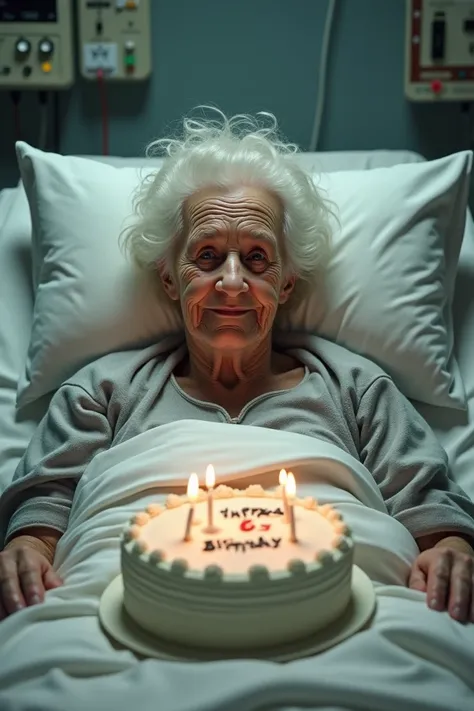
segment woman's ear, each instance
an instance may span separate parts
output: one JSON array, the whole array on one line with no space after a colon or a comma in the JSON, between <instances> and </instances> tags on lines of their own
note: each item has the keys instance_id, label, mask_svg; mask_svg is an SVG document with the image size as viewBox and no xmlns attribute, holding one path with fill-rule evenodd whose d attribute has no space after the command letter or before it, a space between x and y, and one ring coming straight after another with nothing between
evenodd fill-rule
<instances>
[{"instance_id":1,"label":"woman's ear","mask_svg":"<svg viewBox=\"0 0 474 711\"><path fill-rule=\"evenodd\" d=\"M297 276L293 275L284 281L280 290L279 304L285 304L288 300L292 293L295 286L296 281L296 277Z\"/></svg>"},{"instance_id":2,"label":"woman's ear","mask_svg":"<svg viewBox=\"0 0 474 711\"><path fill-rule=\"evenodd\" d=\"M167 265L166 264L165 260L160 260L157 264L157 268L163 287L169 298L175 301L179 301L179 293L172 275Z\"/></svg>"}]
</instances>

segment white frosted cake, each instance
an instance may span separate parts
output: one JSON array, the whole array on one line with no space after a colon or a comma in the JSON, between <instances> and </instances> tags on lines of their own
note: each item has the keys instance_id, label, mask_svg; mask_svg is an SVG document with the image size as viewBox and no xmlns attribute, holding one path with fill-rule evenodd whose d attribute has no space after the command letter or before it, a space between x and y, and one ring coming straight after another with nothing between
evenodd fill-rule
<instances>
[{"instance_id":1,"label":"white frosted cake","mask_svg":"<svg viewBox=\"0 0 474 711\"><path fill-rule=\"evenodd\" d=\"M124 605L128 614L141 628L163 640L191 648L202 648L232 652L284 645L310 636L332 622L343 613L350 600L353 556L353 543L350 531L337 511L328 504L321 506L313 499L295 499L294 508L296 542L291 542L290 526L286 519L280 489L269 493L256 484L242 491L219 485L214 491L213 518L214 530L208 531L206 492L200 491L196 502L190 540L184 541L184 535L190 506L187 496L169 496L164 507L154 504L135 516L123 532L121 547L121 558L124 592Z\"/></svg>"}]
</instances>

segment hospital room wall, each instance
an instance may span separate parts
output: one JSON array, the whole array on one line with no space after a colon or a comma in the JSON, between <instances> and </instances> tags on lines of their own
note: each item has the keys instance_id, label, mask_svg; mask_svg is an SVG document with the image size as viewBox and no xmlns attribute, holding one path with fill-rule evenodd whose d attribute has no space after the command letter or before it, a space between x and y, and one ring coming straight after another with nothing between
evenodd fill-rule
<instances>
[{"instance_id":1,"label":"hospital room wall","mask_svg":"<svg viewBox=\"0 0 474 711\"><path fill-rule=\"evenodd\" d=\"M285 134L305 150L309 145L316 102L319 59L327 0L240 0L236 3L217 0L152 0L153 73L148 83L132 86L110 86L108 92L110 120L110 152L116 155L131 156L141 155L148 140L168 132L183 113L200 103L215 103L227 113L267 110L275 113ZM404 99L403 85L405 1L400 0L338 0L331 44L325 112L319 147L326 150L411 149L432 158L470 146L467 119L457 104L415 105ZM74 87L61 95L61 152L77 154L101 153L100 104L96 85L78 79ZM14 184L18 178L13 147L13 115L8 95L0 92L0 115L4 129L0 133L0 188ZM22 103L24 138L35 146L38 132L37 95L26 95Z\"/></svg>"}]
</instances>

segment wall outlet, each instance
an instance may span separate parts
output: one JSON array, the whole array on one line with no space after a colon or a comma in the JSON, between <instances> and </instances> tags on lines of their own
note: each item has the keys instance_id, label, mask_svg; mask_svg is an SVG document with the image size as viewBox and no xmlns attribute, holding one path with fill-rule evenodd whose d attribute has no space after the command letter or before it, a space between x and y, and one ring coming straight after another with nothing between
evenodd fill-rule
<instances>
[{"instance_id":1,"label":"wall outlet","mask_svg":"<svg viewBox=\"0 0 474 711\"><path fill-rule=\"evenodd\" d=\"M115 43L85 43L83 46L83 66L85 74L95 75L98 70L102 70L106 76L113 76L118 70L118 45Z\"/></svg>"}]
</instances>

